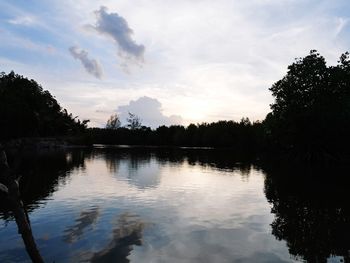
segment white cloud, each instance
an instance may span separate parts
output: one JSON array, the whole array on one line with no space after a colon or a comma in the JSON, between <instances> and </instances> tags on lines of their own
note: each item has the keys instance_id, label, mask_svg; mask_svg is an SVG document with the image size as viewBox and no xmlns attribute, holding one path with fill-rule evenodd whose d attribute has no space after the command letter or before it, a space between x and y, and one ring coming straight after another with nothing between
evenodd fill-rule
<instances>
[{"instance_id":1,"label":"white cloud","mask_svg":"<svg viewBox=\"0 0 350 263\"><path fill-rule=\"evenodd\" d=\"M124 121L129 117L128 113L136 114L137 116L141 118L143 125L148 126L155 128L162 125L167 125L182 124L183 120L181 116L177 115L165 116L162 111L162 105L157 99L144 96L135 100L131 100L128 105L123 105L118 107L117 111L119 115L121 120Z\"/></svg>"},{"instance_id":2,"label":"white cloud","mask_svg":"<svg viewBox=\"0 0 350 263\"><path fill-rule=\"evenodd\" d=\"M76 46L73 46L69 48L69 50L70 54L76 59L80 61L84 67L87 72L92 75L99 79L101 79L101 78L103 74L102 68L98 61L94 59L89 58L88 53L88 52Z\"/></svg>"},{"instance_id":3,"label":"white cloud","mask_svg":"<svg viewBox=\"0 0 350 263\"><path fill-rule=\"evenodd\" d=\"M337 37L348 24L349 20L348 18L338 17L336 20L336 27L334 36Z\"/></svg>"},{"instance_id":4,"label":"white cloud","mask_svg":"<svg viewBox=\"0 0 350 263\"><path fill-rule=\"evenodd\" d=\"M69 110L86 118L93 118L96 125L104 124L117 105L128 105L131 99L147 96L162 102L162 115L169 116L173 114L181 115L186 124L190 122L215 121L219 119L232 119L239 120L243 115L253 119L263 119L268 111L273 98L267 89L285 74L288 66L295 58L307 55L310 49L316 49L325 57L329 64L335 64L341 53L345 52L350 46L349 27L348 28L349 15L344 11L350 8L349 0L309 0L259 0L245 1L237 0L198 0L194 1L148 0L104 0L103 4L110 8L96 11L97 19L93 12L101 6L102 1L68 0L63 2L54 0L47 4L49 12L32 14L57 32L56 39L49 39L50 43L46 43L56 48L57 56L47 56L42 60L36 60L34 73L29 76L35 79L55 79L51 81L47 80L44 87L51 90ZM103 81L92 80L86 81L86 76L74 71L75 62L67 55L66 48L71 43L79 43L101 61L105 72ZM0 35L0 47L28 45L28 41L41 44L42 39L48 39L46 35L42 36L37 32L32 38L14 31L19 40ZM145 60L143 69L132 74L121 74L116 63L140 63L145 55ZM29 73L33 71L31 56L24 65ZM21 52L15 52L12 60L22 62L27 58L20 60ZM82 29L82 25L91 24L94 34ZM2 30L11 30L15 27L8 25L2 25ZM8 59L12 58L10 53L6 52L1 59ZM19 11L14 14L6 15L9 17L21 15ZM116 47L121 57L116 58ZM113 41L106 41L106 36ZM60 79L63 74L66 80Z\"/></svg>"},{"instance_id":5,"label":"white cloud","mask_svg":"<svg viewBox=\"0 0 350 263\"><path fill-rule=\"evenodd\" d=\"M8 20L8 23L15 25L19 25L30 26L38 24L36 17L28 15L24 15L26 16L21 16L13 18Z\"/></svg>"}]
</instances>

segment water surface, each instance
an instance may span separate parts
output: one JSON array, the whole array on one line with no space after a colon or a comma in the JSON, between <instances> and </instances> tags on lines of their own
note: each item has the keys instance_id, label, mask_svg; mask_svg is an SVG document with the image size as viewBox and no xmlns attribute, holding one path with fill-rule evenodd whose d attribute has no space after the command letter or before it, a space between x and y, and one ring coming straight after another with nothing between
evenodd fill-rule
<instances>
[{"instance_id":1,"label":"water surface","mask_svg":"<svg viewBox=\"0 0 350 263\"><path fill-rule=\"evenodd\" d=\"M312 262L339 262L349 259L350 239L346 233L350 233L349 206L346 198L347 190L343 182L330 186L330 178L316 182L313 177L307 181L288 177L286 170L267 167L240 160L230 153L211 150L174 150L164 149L102 148L90 150L72 150L42 153L25 158L21 169L26 173L21 185L24 200L28 209L34 234L41 252L47 262L297 262L305 260ZM0 221L0 262L29 262L11 214L4 207Z\"/></svg>"}]
</instances>

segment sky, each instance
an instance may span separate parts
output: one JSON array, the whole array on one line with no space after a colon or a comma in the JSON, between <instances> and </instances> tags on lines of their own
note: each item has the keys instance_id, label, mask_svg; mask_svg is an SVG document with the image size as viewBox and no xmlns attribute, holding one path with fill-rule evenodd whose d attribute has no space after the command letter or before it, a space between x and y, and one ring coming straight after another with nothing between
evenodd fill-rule
<instances>
[{"instance_id":1,"label":"sky","mask_svg":"<svg viewBox=\"0 0 350 263\"><path fill-rule=\"evenodd\" d=\"M90 126L104 127L110 115L118 113L123 124L129 111L138 115L144 125L155 128L160 125L183 124L230 120L239 121L243 116L255 121L264 119L273 101L269 88L286 74L287 68L296 58L306 56L311 49L317 49L330 65L334 65L342 53L350 50L349 0L192 0L116 0L112 1L60 0L1 0L0 5L0 71L8 72L12 70L21 75L35 80L56 97L61 106L81 119L90 119Z\"/></svg>"}]
</instances>

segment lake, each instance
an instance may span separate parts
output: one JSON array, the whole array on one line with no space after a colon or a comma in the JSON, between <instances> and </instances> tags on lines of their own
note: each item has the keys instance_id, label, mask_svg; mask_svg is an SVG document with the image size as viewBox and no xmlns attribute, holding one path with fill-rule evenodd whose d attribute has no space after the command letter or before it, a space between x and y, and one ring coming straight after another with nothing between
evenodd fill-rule
<instances>
[{"instance_id":1,"label":"lake","mask_svg":"<svg viewBox=\"0 0 350 263\"><path fill-rule=\"evenodd\" d=\"M263 262L350 262L350 225L349 184L346 178L349 169L342 167L324 169L288 167L276 163L264 164L241 157L229 152L209 149L184 149L113 147L98 146L93 149L71 149L24 155L20 169L24 176L20 184L23 200L28 210L34 235L41 253L46 262ZM3 203L0 215L0 262L30 262L11 214Z\"/></svg>"}]
</instances>

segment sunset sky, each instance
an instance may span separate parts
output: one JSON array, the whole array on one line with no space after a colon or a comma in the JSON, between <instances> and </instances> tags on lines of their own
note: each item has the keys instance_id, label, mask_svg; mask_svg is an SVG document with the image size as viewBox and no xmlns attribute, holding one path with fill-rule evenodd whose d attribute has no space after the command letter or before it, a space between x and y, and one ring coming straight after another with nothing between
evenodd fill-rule
<instances>
[{"instance_id":1,"label":"sunset sky","mask_svg":"<svg viewBox=\"0 0 350 263\"><path fill-rule=\"evenodd\" d=\"M13 70L17 73L34 79L53 94L64 108L83 119L91 119L90 126L103 127L111 114L118 113L124 122L128 111L139 115L145 125L156 127L162 124L183 124L223 120L238 120L242 117L248 117L253 120L262 120L269 111L269 105L273 100L268 88L285 74L288 66L295 58L307 55L311 49L316 49L325 57L329 64L335 64L341 54L350 49L350 0L215 0L120 0L108 1L64 0L9 1L1 0L0 5L0 71L8 72Z\"/></svg>"}]
</instances>

